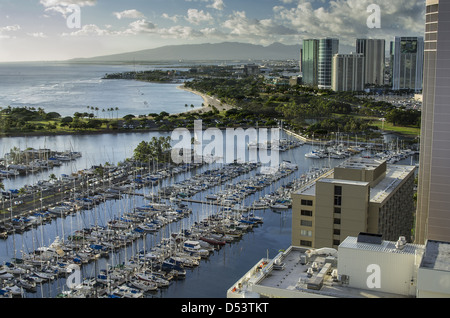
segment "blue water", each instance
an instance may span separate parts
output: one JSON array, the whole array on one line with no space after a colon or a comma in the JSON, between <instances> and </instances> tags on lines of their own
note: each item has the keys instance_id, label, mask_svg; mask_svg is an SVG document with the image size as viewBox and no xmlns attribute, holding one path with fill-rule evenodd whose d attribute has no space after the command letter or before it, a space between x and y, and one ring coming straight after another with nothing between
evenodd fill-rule
<instances>
[{"instance_id":1,"label":"blue water","mask_svg":"<svg viewBox=\"0 0 450 318\"><path fill-rule=\"evenodd\" d=\"M40 63L0 63L0 107L29 107L42 108L47 112L57 112L64 116L71 116L76 112L92 112L99 118L111 118L122 117L128 114L143 115L165 111L172 114L182 112L186 110L185 104L200 107L203 102L202 97L176 88L181 84L166 84L150 83L127 80L101 80L106 73L112 73L137 70L137 71L154 69L154 66L113 65L86 65L42 62ZM108 112L108 108L114 108L118 107L118 111ZM98 108L98 111L91 111L90 107Z\"/></svg>"},{"instance_id":2,"label":"blue water","mask_svg":"<svg viewBox=\"0 0 450 318\"><path fill-rule=\"evenodd\" d=\"M119 107L119 117L131 113L136 114L165 111L173 113L185 111L185 104L192 104L200 106L203 101L196 95L179 90L172 84L155 84L116 80L110 81L100 79L106 73L131 70L129 66L92 66L40 64L32 64L0 64L0 106L24 106L43 107L47 112L56 111L63 115L71 115L76 111L84 111L87 105L100 108L99 117L109 115L101 112L102 108ZM264 218L264 224L246 235L240 241L225 246L193 270L188 270L186 280L174 282L168 289L159 291L152 297L177 298L222 298L226 296L226 291L260 259L267 256L274 257L280 249L288 248L291 241L291 212L279 214L266 210L257 213ZM26 184L33 184L53 173L58 177L63 173L67 174L108 162L115 164L132 156L133 150L139 142L161 134L155 133L136 133L39 137L20 137L0 138L0 158L13 147L24 149L28 147L41 148L48 148L59 151L70 150L82 152L83 157L53 170L32 175L3 180L6 189L19 188ZM91 226L96 222L105 222L105 217L109 218L133 204L139 205L143 203L142 198L135 198L133 202L129 199L108 202L94 210L81 213L62 219L56 219L51 223L22 234L9 237L5 240L0 240L0 263L20 255L21 251L28 252L42 244L47 245L57 236L65 237L75 229ZM312 150L312 145L306 145L281 154L281 160L288 160L299 165L296 177L312 168L319 168L336 165L341 160L313 160L305 158L304 154ZM64 281L59 281L52 284L45 284L42 290L27 297L54 297L64 286ZM168 236L168 232L164 232L155 237L148 237L147 248L160 241L162 235ZM190 220L196 220L197 215L203 211L200 205L191 204L194 213ZM124 261L127 256L123 253L116 256L116 262ZM93 267L89 267L83 275L89 276L93 274ZM275 191L280 184L264 191ZM149 108L143 107L143 101L148 101ZM139 242L138 248L143 248L143 242ZM293 180L291 175L287 181Z\"/></svg>"},{"instance_id":3,"label":"blue water","mask_svg":"<svg viewBox=\"0 0 450 318\"><path fill-rule=\"evenodd\" d=\"M280 214L268 210L255 212L264 218L264 223L247 234L236 243L228 244L201 263L199 267L187 271L187 276L185 280L174 282L169 288L160 290L149 297L161 298L226 298L226 291L257 262L268 255L272 257L278 254L279 250L289 248L291 240L291 211ZM97 221L100 225L133 204L142 205L145 201L139 197L116 201L109 201L92 210L81 212L63 219L56 219L51 223L22 234L8 237L8 239L0 241L0 262L4 262L16 256L20 256L21 251L29 252L38 246L51 243L55 236L66 237L76 229L93 226ZM70 143L83 152L83 157L70 164L53 171L57 175L75 168L82 168L86 165L103 163L107 159L115 163L124 159L130 155L129 151L134 145L156 133L128 133L122 134L83 136L34 137L30 138L18 137L1 139L9 145L31 143L35 145L48 145L62 149ZM283 182L287 182L312 168L321 168L325 166L337 164L341 160L312 160L305 158L304 154L312 150L312 145L306 145L281 154L281 160L288 160L299 165L299 171L265 190L262 195L276 190ZM63 279L51 284L46 284L35 294L27 294L30 298L55 297L65 287ZM46 175L43 174L2 180L7 188L13 185L20 186L27 183L32 183ZM170 231L179 231L180 225L172 224L159 234L147 237L146 248L160 242L161 238L170 236ZM124 250L113 258L115 259L101 260L97 268L105 268L106 262L117 264L124 261L132 255L129 248L126 255ZM184 221L191 224L204 216L205 208L198 204L190 204L194 214ZM96 269L92 266L87 266L83 273L83 277L92 277ZM143 241L134 247L138 250L143 248ZM180 175L179 178L189 178L189 175ZM95 147L99 144L103 144L102 149ZM148 193L151 189L143 189ZM256 198L249 196L248 200ZM206 166L201 169L210 168Z\"/></svg>"}]
</instances>

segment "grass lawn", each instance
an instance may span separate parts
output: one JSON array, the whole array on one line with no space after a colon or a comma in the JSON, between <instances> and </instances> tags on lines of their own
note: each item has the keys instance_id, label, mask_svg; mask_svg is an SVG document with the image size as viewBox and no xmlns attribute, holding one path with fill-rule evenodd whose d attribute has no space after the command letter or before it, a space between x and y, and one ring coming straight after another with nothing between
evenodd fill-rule
<instances>
[{"instance_id":1,"label":"grass lawn","mask_svg":"<svg viewBox=\"0 0 450 318\"><path fill-rule=\"evenodd\" d=\"M420 128L413 127L395 126L391 123L385 121L383 126L383 122L379 120L376 119L371 122L371 125L373 125L377 127L381 130L392 132L400 134L409 136L411 137L420 135Z\"/></svg>"}]
</instances>

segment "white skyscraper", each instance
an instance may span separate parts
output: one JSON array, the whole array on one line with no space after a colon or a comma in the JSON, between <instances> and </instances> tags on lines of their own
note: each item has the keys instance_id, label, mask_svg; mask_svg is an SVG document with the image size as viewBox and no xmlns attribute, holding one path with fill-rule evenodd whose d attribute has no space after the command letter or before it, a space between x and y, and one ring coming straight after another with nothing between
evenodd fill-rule
<instances>
[{"instance_id":1,"label":"white skyscraper","mask_svg":"<svg viewBox=\"0 0 450 318\"><path fill-rule=\"evenodd\" d=\"M364 55L365 59L365 84L372 85L384 85L385 61L385 39L357 39L356 44L356 53Z\"/></svg>"},{"instance_id":2,"label":"white skyscraper","mask_svg":"<svg viewBox=\"0 0 450 318\"><path fill-rule=\"evenodd\" d=\"M337 91L364 91L365 69L365 58L363 54L337 54L333 56L332 81L332 90Z\"/></svg>"}]
</instances>

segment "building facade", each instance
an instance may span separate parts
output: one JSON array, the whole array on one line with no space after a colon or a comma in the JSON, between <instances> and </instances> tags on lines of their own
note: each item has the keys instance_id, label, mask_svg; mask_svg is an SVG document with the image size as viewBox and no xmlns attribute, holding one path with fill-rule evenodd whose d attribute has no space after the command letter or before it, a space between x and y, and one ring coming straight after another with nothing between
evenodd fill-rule
<instances>
[{"instance_id":1,"label":"building facade","mask_svg":"<svg viewBox=\"0 0 450 318\"><path fill-rule=\"evenodd\" d=\"M356 54L363 54L365 61L365 66L364 73L365 71L364 85L384 85L385 71L385 39L356 39Z\"/></svg>"},{"instance_id":2,"label":"building facade","mask_svg":"<svg viewBox=\"0 0 450 318\"><path fill-rule=\"evenodd\" d=\"M332 71L332 87L331 87L333 91L363 91L365 84L365 57L361 54L337 54L333 56Z\"/></svg>"},{"instance_id":3,"label":"building facade","mask_svg":"<svg viewBox=\"0 0 450 318\"><path fill-rule=\"evenodd\" d=\"M339 40L332 38L319 39L319 46L318 69L318 89L331 89L332 75L332 69L333 55L338 54L339 48Z\"/></svg>"},{"instance_id":4,"label":"building facade","mask_svg":"<svg viewBox=\"0 0 450 318\"><path fill-rule=\"evenodd\" d=\"M318 86L318 68L319 46L319 40L315 39L307 39L303 40L301 68L303 84L313 86Z\"/></svg>"},{"instance_id":5,"label":"building facade","mask_svg":"<svg viewBox=\"0 0 450 318\"><path fill-rule=\"evenodd\" d=\"M424 46L424 41L423 37L395 37L395 41L391 45L391 58L392 68L391 66L392 86L392 90L413 90L417 92L422 90L423 78Z\"/></svg>"},{"instance_id":6,"label":"building facade","mask_svg":"<svg viewBox=\"0 0 450 318\"><path fill-rule=\"evenodd\" d=\"M325 247L336 247L348 236L354 236L361 232L367 232L381 234L386 240L395 240L400 236L405 236L411 242L411 232L414 226L414 217L415 209L413 196L414 192L414 178L415 166L387 165L385 161L380 161L371 159L357 158L347 161L303 188L292 195L292 244L296 246L302 246L318 248Z\"/></svg>"},{"instance_id":7,"label":"building facade","mask_svg":"<svg viewBox=\"0 0 450 318\"><path fill-rule=\"evenodd\" d=\"M435 240L440 240L450 242L450 127L450 109L449 105L450 95L450 56L450 1L434 0L426 0L426 17L423 100L421 131L421 142L418 191L417 218L415 234L417 242L423 244L427 238Z\"/></svg>"}]
</instances>

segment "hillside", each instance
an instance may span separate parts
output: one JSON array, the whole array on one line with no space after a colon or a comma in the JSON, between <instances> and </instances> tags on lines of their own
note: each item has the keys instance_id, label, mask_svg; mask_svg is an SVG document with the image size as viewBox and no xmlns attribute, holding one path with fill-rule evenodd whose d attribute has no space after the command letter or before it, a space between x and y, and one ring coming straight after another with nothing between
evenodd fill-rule
<instances>
[{"instance_id":1,"label":"hillside","mask_svg":"<svg viewBox=\"0 0 450 318\"><path fill-rule=\"evenodd\" d=\"M84 58L69 60L72 62L144 62L169 61L209 61L213 60L217 61L228 60L276 60L299 59L301 45L284 45L280 43L276 43L265 46L234 42L222 42L224 43L212 44L208 43L204 44L180 45L166 46L158 48L126 53L88 58Z\"/></svg>"}]
</instances>

